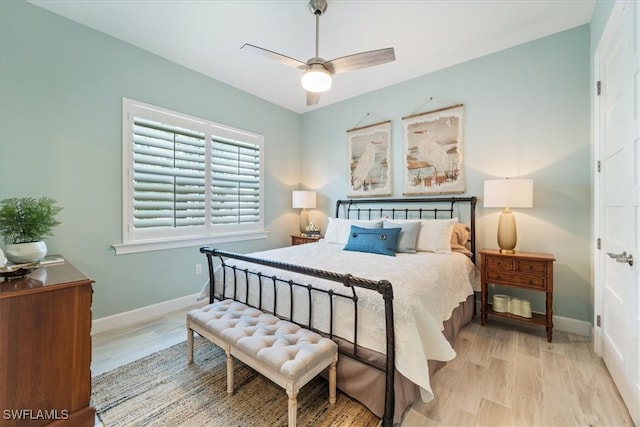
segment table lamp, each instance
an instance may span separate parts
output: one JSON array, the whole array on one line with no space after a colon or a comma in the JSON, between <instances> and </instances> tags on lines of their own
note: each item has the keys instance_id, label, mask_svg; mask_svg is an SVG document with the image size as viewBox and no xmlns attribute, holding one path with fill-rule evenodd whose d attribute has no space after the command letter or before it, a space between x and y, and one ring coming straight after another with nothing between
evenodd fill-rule
<instances>
[{"instance_id":1,"label":"table lamp","mask_svg":"<svg viewBox=\"0 0 640 427\"><path fill-rule=\"evenodd\" d=\"M292 196L292 208L301 208L302 210L300 216L300 229L301 233L305 233L306 228L309 224L308 213L306 209L312 209L316 208L316 191L293 191Z\"/></svg>"},{"instance_id":2,"label":"table lamp","mask_svg":"<svg viewBox=\"0 0 640 427\"><path fill-rule=\"evenodd\" d=\"M533 179L506 179L488 180L484 182L484 207L491 208L499 207L504 209L501 214L499 219L497 235L498 244L501 253L515 253L515 248L517 241L517 236L515 218L510 208L531 208L533 205Z\"/></svg>"}]
</instances>

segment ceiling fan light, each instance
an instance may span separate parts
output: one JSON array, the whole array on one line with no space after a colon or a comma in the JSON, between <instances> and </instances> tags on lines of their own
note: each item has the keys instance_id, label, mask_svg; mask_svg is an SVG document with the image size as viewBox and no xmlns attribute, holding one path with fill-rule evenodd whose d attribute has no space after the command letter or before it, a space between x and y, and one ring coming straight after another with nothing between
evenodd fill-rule
<instances>
[{"instance_id":1,"label":"ceiling fan light","mask_svg":"<svg viewBox=\"0 0 640 427\"><path fill-rule=\"evenodd\" d=\"M302 76L301 81L303 87L306 91L318 93L325 92L331 88L332 80L332 75L323 67L321 68L312 68L305 71Z\"/></svg>"}]
</instances>

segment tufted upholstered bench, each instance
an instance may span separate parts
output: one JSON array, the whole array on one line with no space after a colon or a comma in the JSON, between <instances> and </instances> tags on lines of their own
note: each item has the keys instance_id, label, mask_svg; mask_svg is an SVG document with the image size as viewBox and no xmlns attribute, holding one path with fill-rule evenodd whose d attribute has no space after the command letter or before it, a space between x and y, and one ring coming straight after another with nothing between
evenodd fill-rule
<instances>
[{"instance_id":1,"label":"tufted upholstered bench","mask_svg":"<svg viewBox=\"0 0 640 427\"><path fill-rule=\"evenodd\" d=\"M197 333L223 349L227 356L227 393L233 393L234 388L233 369L234 357L240 360L285 389L288 396L288 427L296 426L297 410L297 395L300 388L329 366L329 402L333 405L336 400L336 365L338 356L336 343L304 328L236 301L228 299L210 304L187 313L188 362L193 364L193 331Z\"/></svg>"}]
</instances>

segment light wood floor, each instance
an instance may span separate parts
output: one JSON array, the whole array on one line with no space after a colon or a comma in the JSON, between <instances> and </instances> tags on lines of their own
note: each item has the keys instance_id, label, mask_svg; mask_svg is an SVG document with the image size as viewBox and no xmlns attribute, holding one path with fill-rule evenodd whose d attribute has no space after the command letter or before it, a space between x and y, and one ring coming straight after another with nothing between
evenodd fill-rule
<instances>
[{"instance_id":1,"label":"light wood floor","mask_svg":"<svg viewBox=\"0 0 640 427\"><path fill-rule=\"evenodd\" d=\"M431 381L436 398L430 403L418 402L405 414L402 425L411 427L438 426L633 426L631 419L601 359L593 352L591 339L555 330L553 343L548 343L544 329L522 324L508 323L491 319L484 328L475 320L462 330L455 347L457 357L434 375ZM141 357L186 340L185 317L186 309L147 322L93 336L92 374L97 375Z\"/></svg>"}]
</instances>

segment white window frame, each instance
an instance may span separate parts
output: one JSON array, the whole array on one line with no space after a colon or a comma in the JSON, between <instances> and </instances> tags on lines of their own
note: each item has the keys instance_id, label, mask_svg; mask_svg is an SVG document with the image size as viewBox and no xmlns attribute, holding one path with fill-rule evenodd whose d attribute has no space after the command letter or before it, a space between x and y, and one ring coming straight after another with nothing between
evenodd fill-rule
<instances>
[{"instance_id":1,"label":"white window frame","mask_svg":"<svg viewBox=\"0 0 640 427\"><path fill-rule=\"evenodd\" d=\"M123 157L122 172L122 244L113 244L116 254L122 254L241 241L267 238L267 234L264 228L264 136L227 126L123 97L122 112L122 149ZM205 152L206 161L205 182L211 183L211 140L218 138L249 143L259 147L260 156L259 167L259 221L246 224L211 225L211 186L207 185L205 201L205 225L196 227L172 228L135 229L133 225L133 202L134 198L133 187L133 122L134 116L182 127L203 133L207 142Z\"/></svg>"}]
</instances>

